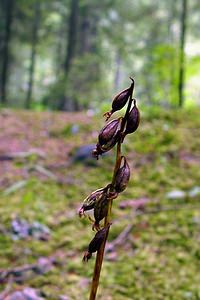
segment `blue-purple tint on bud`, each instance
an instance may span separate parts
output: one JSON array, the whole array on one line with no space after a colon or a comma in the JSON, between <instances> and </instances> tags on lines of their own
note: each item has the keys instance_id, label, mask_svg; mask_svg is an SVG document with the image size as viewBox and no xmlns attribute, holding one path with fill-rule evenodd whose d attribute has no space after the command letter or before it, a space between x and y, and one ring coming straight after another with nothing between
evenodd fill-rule
<instances>
[{"instance_id":1,"label":"blue-purple tint on bud","mask_svg":"<svg viewBox=\"0 0 200 300\"><path fill-rule=\"evenodd\" d=\"M110 142L120 128L121 118L117 118L119 119L115 119L106 124L101 130L99 134L98 139L99 143L102 147Z\"/></svg>"}]
</instances>

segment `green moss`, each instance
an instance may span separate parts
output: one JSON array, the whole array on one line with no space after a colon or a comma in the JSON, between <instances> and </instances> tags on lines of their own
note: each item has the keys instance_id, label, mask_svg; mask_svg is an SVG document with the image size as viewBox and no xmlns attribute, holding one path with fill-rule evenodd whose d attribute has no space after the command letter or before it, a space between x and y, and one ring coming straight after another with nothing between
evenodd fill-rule
<instances>
[{"instance_id":1,"label":"green moss","mask_svg":"<svg viewBox=\"0 0 200 300\"><path fill-rule=\"evenodd\" d=\"M135 134L128 137L123 146L123 152L127 154L132 171L132 175L128 188L114 201L113 210L113 223L110 230L109 241L113 241L129 223L133 223L133 228L126 241L115 249L117 255L115 260L108 260L110 254L106 254L103 266L99 292L99 299L124 300L147 300L167 300L200 299L200 289L199 285L200 277L199 269L200 263L199 238L200 210L199 197L189 198L188 191L195 186L199 186L200 178L198 159L200 146L198 137L200 121L197 110L166 111L154 110L142 112L141 126ZM96 189L105 186L111 179L114 161L114 152L109 156L100 158L97 167L85 166L81 164L71 165L63 171L62 175L74 180L74 183L61 185L49 179L44 181L34 176L29 178L25 186L9 195L1 195L0 208L1 224L3 228L0 233L0 269L6 269L14 266L35 263L39 257L56 255L60 263L44 275L28 278L25 284L42 290L50 300L57 299L59 295L67 295L72 299L88 299L89 284L91 279L95 260L95 254L87 264L82 264L82 256L94 234L91 229L91 223L86 219L79 219L77 213L78 208L87 195ZM13 241L9 232L11 221L16 215L31 222L38 221L51 228L50 238L46 242L34 239ZM75 136L71 134L71 123L52 131L56 138L74 145L74 149L82 144L96 142L95 136L91 137L90 133L99 129L100 123L98 117L94 117L89 125L80 123L80 129ZM133 216L131 208L120 210L119 203L124 200L140 198L147 197L151 200L145 209L157 209L163 206L171 207L175 205L186 208L156 213ZM186 192L187 196L183 199L167 200L166 193L174 189L180 189ZM20 168L24 166L24 162L17 162L15 167ZM28 163L34 163L36 158L32 156ZM2 291L6 286L1 285ZM6 230L7 234L2 233ZM18 288L17 283L14 287Z\"/></svg>"}]
</instances>

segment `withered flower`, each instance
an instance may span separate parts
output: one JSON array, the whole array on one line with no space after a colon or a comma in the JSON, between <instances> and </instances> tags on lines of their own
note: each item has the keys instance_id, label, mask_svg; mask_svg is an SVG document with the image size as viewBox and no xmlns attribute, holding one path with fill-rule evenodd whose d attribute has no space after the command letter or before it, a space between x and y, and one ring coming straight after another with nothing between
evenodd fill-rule
<instances>
[{"instance_id":1,"label":"withered flower","mask_svg":"<svg viewBox=\"0 0 200 300\"><path fill-rule=\"evenodd\" d=\"M107 191L109 185L105 187L100 189L96 190L93 192L84 200L82 205L80 209L79 210L79 216L82 217L85 211L93 209L95 205L95 202L98 201L103 194Z\"/></svg>"},{"instance_id":2,"label":"withered flower","mask_svg":"<svg viewBox=\"0 0 200 300\"><path fill-rule=\"evenodd\" d=\"M90 243L88 247L88 249L84 254L83 261L86 262L92 257L92 253L98 251L106 236L108 230L110 226L110 224L107 225L107 226L97 232L94 237Z\"/></svg>"},{"instance_id":3,"label":"withered flower","mask_svg":"<svg viewBox=\"0 0 200 300\"><path fill-rule=\"evenodd\" d=\"M108 120L113 113L117 111L122 109L126 104L130 95L131 95L134 88L134 81L131 77L130 79L132 80L131 86L128 88L122 91L115 96L112 103L112 109L108 112L107 112L103 115L106 116L106 120Z\"/></svg>"},{"instance_id":4,"label":"withered flower","mask_svg":"<svg viewBox=\"0 0 200 300\"><path fill-rule=\"evenodd\" d=\"M94 231L94 229L98 230L100 229L100 225L99 222L107 215L109 200L109 196L106 190L99 199L95 202L94 211L94 215L95 221L92 228Z\"/></svg>"},{"instance_id":5,"label":"withered flower","mask_svg":"<svg viewBox=\"0 0 200 300\"><path fill-rule=\"evenodd\" d=\"M115 190L118 194L119 193L125 190L129 181L130 177L130 169L126 159L123 155L122 157L120 158L124 160L123 166L118 169L116 176L115 186Z\"/></svg>"}]
</instances>

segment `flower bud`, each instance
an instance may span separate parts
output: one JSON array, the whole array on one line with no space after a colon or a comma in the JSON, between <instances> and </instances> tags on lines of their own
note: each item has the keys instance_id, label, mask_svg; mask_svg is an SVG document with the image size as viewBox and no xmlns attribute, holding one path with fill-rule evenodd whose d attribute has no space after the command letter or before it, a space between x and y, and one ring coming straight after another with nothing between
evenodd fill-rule
<instances>
[{"instance_id":1,"label":"flower bud","mask_svg":"<svg viewBox=\"0 0 200 300\"><path fill-rule=\"evenodd\" d=\"M111 111L105 113L104 116L106 116L106 120L108 120L113 113L117 111L122 109L126 104L130 95L131 95L134 88L134 81L131 77L132 83L130 87L122 91L114 97L112 104L112 108Z\"/></svg>"},{"instance_id":2,"label":"flower bud","mask_svg":"<svg viewBox=\"0 0 200 300\"><path fill-rule=\"evenodd\" d=\"M92 252L93 253L99 250L103 242L106 237L108 230L110 226L110 224L107 225L107 226L97 232L94 237L90 243L88 247L88 249L85 253L83 259L84 262L89 260L92 256Z\"/></svg>"},{"instance_id":3,"label":"flower bud","mask_svg":"<svg viewBox=\"0 0 200 300\"><path fill-rule=\"evenodd\" d=\"M124 131L123 135L124 137L127 133L128 134L132 133L136 131L139 125L140 121L140 113L136 105L136 100L134 100L134 105L132 109L129 113L127 118L127 122L125 132Z\"/></svg>"},{"instance_id":4,"label":"flower bud","mask_svg":"<svg viewBox=\"0 0 200 300\"><path fill-rule=\"evenodd\" d=\"M115 186L115 190L118 194L119 193L125 190L129 181L130 175L130 169L126 159L124 156L120 157L124 159L124 161L123 166L119 168L116 175Z\"/></svg>"},{"instance_id":5,"label":"flower bud","mask_svg":"<svg viewBox=\"0 0 200 300\"><path fill-rule=\"evenodd\" d=\"M102 146L110 142L113 137L114 136L115 136L118 130L119 130L121 118L117 119L115 119L106 124L102 129L99 134L98 141L99 139L99 144Z\"/></svg>"},{"instance_id":6,"label":"flower bud","mask_svg":"<svg viewBox=\"0 0 200 300\"><path fill-rule=\"evenodd\" d=\"M117 131L109 141L105 144L101 146L101 148L103 152L107 152L113 148L118 141L120 136L119 131Z\"/></svg>"},{"instance_id":7,"label":"flower bud","mask_svg":"<svg viewBox=\"0 0 200 300\"><path fill-rule=\"evenodd\" d=\"M84 211L90 210L94 208L95 204L95 202L104 194L107 189L107 187L103 188L102 188L95 191L90 194L83 202L82 206L79 210L79 216L81 217L84 213Z\"/></svg>"},{"instance_id":8,"label":"flower bud","mask_svg":"<svg viewBox=\"0 0 200 300\"><path fill-rule=\"evenodd\" d=\"M118 141L120 137L119 131L117 130L109 141L103 145L99 145L101 144L98 142L95 149L94 149L92 153L94 157L95 156L98 160L99 155L101 155L106 152L107 152L113 148Z\"/></svg>"},{"instance_id":9,"label":"flower bud","mask_svg":"<svg viewBox=\"0 0 200 300\"><path fill-rule=\"evenodd\" d=\"M95 229L99 230L100 225L99 224L100 221L107 215L109 200L108 195L106 190L99 199L95 203L94 209L94 213L95 223L93 225L93 230Z\"/></svg>"}]
</instances>

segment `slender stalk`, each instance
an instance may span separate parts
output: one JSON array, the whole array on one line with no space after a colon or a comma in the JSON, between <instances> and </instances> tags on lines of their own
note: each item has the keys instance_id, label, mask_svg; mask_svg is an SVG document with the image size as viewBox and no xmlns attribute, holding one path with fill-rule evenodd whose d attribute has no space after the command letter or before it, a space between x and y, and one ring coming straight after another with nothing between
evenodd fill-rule
<instances>
[{"instance_id":1,"label":"slender stalk","mask_svg":"<svg viewBox=\"0 0 200 300\"><path fill-rule=\"evenodd\" d=\"M104 241L101 246L99 250L97 252L92 281L90 295L89 300L95 300L99 283L100 275L101 270L103 261L104 254L106 242L109 234L109 224L111 224L111 220L112 208L113 199L112 196L109 200L108 210L107 215L104 222L104 227L108 227L106 235ZM120 167L121 163L121 140L120 138L117 144L116 159L114 168L113 173L112 181L111 183L110 192L114 192L114 186L117 172ZM132 98L133 91L134 87L134 81L131 77L132 82L130 96L128 104L124 118L122 120L120 131L121 132L123 132L126 122L127 117L131 107L133 99Z\"/></svg>"},{"instance_id":2,"label":"slender stalk","mask_svg":"<svg viewBox=\"0 0 200 300\"><path fill-rule=\"evenodd\" d=\"M94 270L93 276L91 289L90 296L89 300L94 300L96 299L96 295L99 283L100 274L102 265L105 247L109 232L109 225L108 228L106 236L100 248L97 252ZM111 183L111 188L110 190L112 191L114 180L115 182L115 177L118 167L119 165L120 167L121 159L121 145L120 140L117 145L116 161L114 170L113 174L112 185ZM112 206L113 198L109 199L108 212L106 217L105 218L104 226L106 227L107 225L111 223L111 218Z\"/></svg>"}]
</instances>

